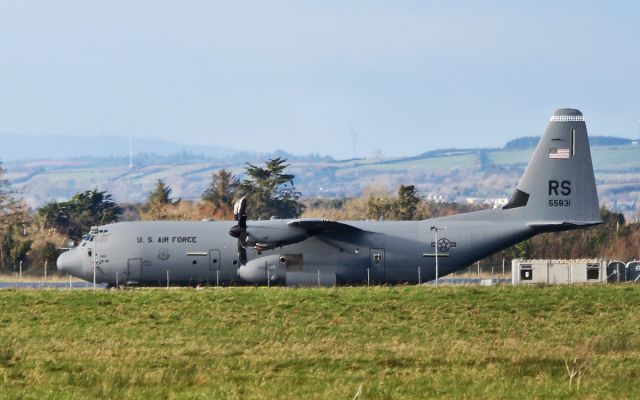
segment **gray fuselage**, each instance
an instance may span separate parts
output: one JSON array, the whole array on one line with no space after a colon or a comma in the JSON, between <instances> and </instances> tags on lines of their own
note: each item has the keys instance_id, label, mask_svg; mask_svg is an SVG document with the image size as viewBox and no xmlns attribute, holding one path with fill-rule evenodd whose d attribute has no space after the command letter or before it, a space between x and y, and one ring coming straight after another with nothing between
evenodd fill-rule
<instances>
[{"instance_id":1,"label":"gray fuselage","mask_svg":"<svg viewBox=\"0 0 640 400\"><path fill-rule=\"evenodd\" d=\"M60 270L89 281L93 280L93 266L96 262L96 279L98 283L114 284L166 285L168 279L171 284L218 284L222 285L256 283L267 284L267 270L273 270L270 283L286 283L287 273L296 272L299 284L312 284L319 280L335 284L424 282L435 278L435 255L437 250L440 276L465 267L476 261L533 235L535 231L521 222L500 221L508 211L489 210L455 216L421 221L383 222L360 221L344 222L362 230L358 232L343 232L312 236L302 242L263 252L248 250L248 264L275 258L284 261L278 278L278 266L265 265L263 282L259 279L240 280L238 273L240 267L236 240L227 233L235 222L125 222L100 226L98 232L88 236L75 248L61 255L58 263ZM439 247L435 242L435 233L432 226L446 229L438 231ZM275 221L254 221L253 224L269 224Z\"/></svg>"}]
</instances>

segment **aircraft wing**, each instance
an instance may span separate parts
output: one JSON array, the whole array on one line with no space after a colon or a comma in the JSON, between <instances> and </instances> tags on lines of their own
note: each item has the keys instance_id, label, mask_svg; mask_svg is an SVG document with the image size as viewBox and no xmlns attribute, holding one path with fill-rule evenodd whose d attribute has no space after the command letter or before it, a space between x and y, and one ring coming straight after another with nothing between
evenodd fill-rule
<instances>
[{"instance_id":1,"label":"aircraft wing","mask_svg":"<svg viewBox=\"0 0 640 400\"><path fill-rule=\"evenodd\" d=\"M234 205L234 214L238 224L230 228L229 234L238 239L238 251L242 264L246 263L246 248L251 247L261 251L293 244L303 241L311 236L325 233L358 232L362 229L344 223L322 219L313 218L309 219L281 220L255 221L247 221L246 208L246 199L242 198Z\"/></svg>"},{"instance_id":2,"label":"aircraft wing","mask_svg":"<svg viewBox=\"0 0 640 400\"><path fill-rule=\"evenodd\" d=\"M338 232L356 232L361 231L361 229L351 225L340 222L330 220L314 218L309 218L305 219L298 219L287 222L287 225L298 228L306 229L308 235L329 232L333 233Z\"/></svg>"},{"instance_id":3,"label":"aircraft wing","mask_svg":"<svg viewBox=\"0 0 640 400\"><path fill-rule=\"evenodd\" d=\"M319 219L298 219L294 220L290 220L248 221L245 229L244 244L262 251L297 243L303 241L312 236L327 233L354 232L360 232L362 229L343 223L334 221Z\"/></svg>"}]
</instances>

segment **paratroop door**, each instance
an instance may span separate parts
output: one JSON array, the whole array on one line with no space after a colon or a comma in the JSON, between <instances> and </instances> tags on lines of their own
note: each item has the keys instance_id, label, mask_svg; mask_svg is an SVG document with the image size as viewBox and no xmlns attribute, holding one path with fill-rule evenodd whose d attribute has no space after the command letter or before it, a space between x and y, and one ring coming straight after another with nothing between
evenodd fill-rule
<instances>
[{"instance_id":1,"label":"paratroop door","mask_svg":"<svg viewBox=\"0 0 640 400\"><path fill-rule=\"evenodd\" d=\"M141 277L142 259L128 259L127 264L127 282L131 282L140 283Z\"/></svg>"}]
</instances>

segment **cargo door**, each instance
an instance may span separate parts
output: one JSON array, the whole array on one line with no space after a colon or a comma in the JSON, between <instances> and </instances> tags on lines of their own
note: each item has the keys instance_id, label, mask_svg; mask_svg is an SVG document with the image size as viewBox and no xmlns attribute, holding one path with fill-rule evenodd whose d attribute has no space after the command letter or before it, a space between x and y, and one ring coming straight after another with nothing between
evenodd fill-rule
<instances>
[{"instance_id":1,"label":"cargo door","mask_svg":"<svg viewBox=\"0 0 640 400\"><path fill-rule=\"evenodd\" d=\"M215 271L220 270L221 259L220 258L220 251L216 249L209 251L209 264L210 270L211 270Z\"/></svg>"},{"instance_id":2,"label":"cargo door","mask_svg":"<svg viewBox=\"0 0 640 400\"><path fill-rule=\"evenodd\" d=\"M370 251L370 277L371 283L382 283L386 282L385 263L385 249L376 248L372 248Z\"/></svg>"},{"instance_id":3,"label":"cargo door","mask_svg":"<svg viewBox=\"0 0 640 400\"><path fill-rule=\"evenodd\" d=\"M139 284L141 280L142 259L128 259L127 264L127 284Z\"/></svg>"}]
</instances>

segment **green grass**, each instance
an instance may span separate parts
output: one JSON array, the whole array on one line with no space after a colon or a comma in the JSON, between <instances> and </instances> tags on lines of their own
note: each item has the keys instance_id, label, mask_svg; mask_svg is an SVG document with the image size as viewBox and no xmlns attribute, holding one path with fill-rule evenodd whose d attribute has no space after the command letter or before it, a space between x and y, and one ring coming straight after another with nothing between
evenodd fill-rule
<instances>
[{"instance_id":1,"label":"green grass","mask_svg":"<svg viewBox=\"0 0 640 400\"><path fill-rule=\"evenodd\" d=\"M539 287L397 287L318 289L244 288L195 290L67 291L0 291L0 398L223 398L352 399L360 387L360 399L453 398L639 398L640 361L640 286ZM565 363L576 360L576 370L583 372L580 387L570 385Z\"/></svg>"},{"instance_id":2,"label":"green grass","mask_svg":"<svg viewBox=\"0 0 640 400\"><path fill-rule=\"evenodd\" d=\"M609 147L596 147L592 148L593 165L596 170L604 170L623 171L632 168L639 168L638 160L640 159L640 146L634 145L627 145L629 146Z\"/></svg>"},{"instance_id":3,"label":"green grass","mask_svg":"<svg viewBox=\"0 0 640 400\"><path fill-rule=\"evenodd\" d=\"M337 173L344 174L366 171L394 171L398 170L403 171L412 169L421 170L435 170L458 169L468 169L473 168L476 163L476 154L461 154L458 155L431 157L421 159L404 161L397 161L390 163L378 163L364 164L353 167L340 169Z\"/></svg>"},{"instance_id":4,"label":"green grass","mask_svg":"<svg viewBox=\"0 0 640 400\"><path fill-rule=\"evenodd\" d=\"M640 154L640 146L634 145L626 146L600 146L591 148L594 168L598 170L624 171L630 168L636 168L639 166L638 161ZM526 149L524 150L503 150L488 152L489 158L493 164L497 165L526 164L530 159L534 149Z\"/></svg>"},{"instance_id":5,"label":"green grass","mask_svg":"<svg viewBox=\"0 0 640 400\"><path fill-rule=\"evenodd\" d=\"M506 150L494 151L488 152L488 156L492 164L502 166L516 164L524 164L528 163L534 151L533 147L532 149L516 150Z\"/></svg>"}]
</instances>

